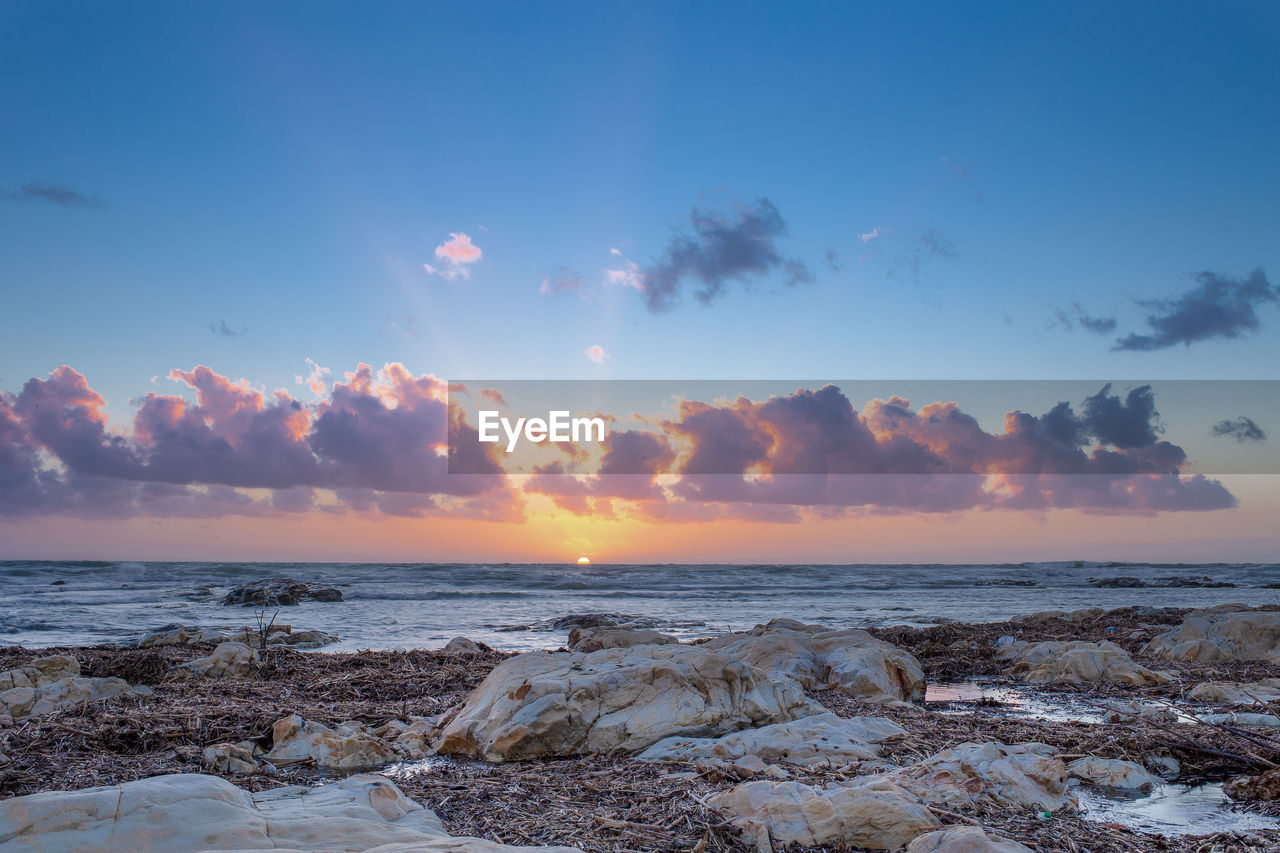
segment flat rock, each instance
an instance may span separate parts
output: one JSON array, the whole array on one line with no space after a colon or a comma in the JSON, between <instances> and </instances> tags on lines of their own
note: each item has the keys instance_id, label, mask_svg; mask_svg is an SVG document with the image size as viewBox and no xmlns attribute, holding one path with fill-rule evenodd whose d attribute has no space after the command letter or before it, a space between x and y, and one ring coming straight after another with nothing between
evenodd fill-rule
<instances>
[{"instance_id":1,"label":"flat rock","mask_svg":"<svg viewBox=\"0 0 1280 853\"><path fill-rule=\"evenodd\" d=\"M1147 793L1155 789L1163 781L1140 765L1128 761L1095 757L1085 757L1071 762L1065 766L1069 775L1095 785L1110 788Z\"/></svg>"},{"instance_id":2,"label":"flat rock","mask_svg":"<svg viewBox=\"0 0 1280 853\"><path fill-rule=\"evenodd\" d=\"M245 643L231 641L219 644L211 655L195 659L178 666L196 674L212 678L244 678L251 674L261 663L258 653Z\"/></svg>"},{"instance_id":3,"label":"flat rock","mask_svg":"<svg viewBox=\"0 0 1280 853\"><path fill-rule=\"evenodd\" d=\"M807 847L836 844L874 850L898 850L919 835L940 826L940 822L925 806L902 792L891 789L873 790L850 786L822 789L796 782L751 781L711 796L707 801L742 831L745 841L763 852L792 843Z\"/></svg>"},{"instance_id":4,"label":"flat rock","mask_svg":"<svg viewBox=\"0 0 1280 853\"><path fill-rule=\"evenodd\" d=\"M570 631L568 639L568 647L575 651L589 652L610 648L624 648L637 645L674 644L679 642L677 638L652 629L642 628L624 628L597 627L593 628L575 628Z\"/></svg>"},{"instance_id":5,"label":"flat rock","mask_svg":"<svg viewBox=\"0 0 1280 853\"><path fill-rule=\"evenodd\" d=\"M1031 849L1018 842L993 833L985 828L977 826L956 826L918 836L907 845L906 853L1032 853Z\"/></svg>"},{"instance_id":6,"label":"flat rock","mask_svg":"<svg viewBox=\"0 0 1280 853\"><path fill-rule=\"evenodd\" d=\"M474 755L492 761L641 750L669 736L716 736L737 730L807 716L819 711L792 681L775 681L759 669L701 646L669 645L643 645L590 652L529 652L505 660L444 720L438 752Z\"/></svg>"},{"instance_id":7,"label":"flat rock","mask_svg":"<svg viewBox=\"0 0 1280 853\"><path fill-rule=\"evenodd\" d=\"M1242 706L1251 706L1276 702L1280 702L1280 678L1270 678L1250 683L1215 681L1207 682L1197 685L1187 692L1186 698L1207 703L1215 703Z\"/></svg>"},{"instance_id":8,"label":"flat rock","mask_svg":"<svg viewBox=\"0 0 1280 853\"><path fill-rule=\"evenodd\" d=\"M341 590L333 586L286 577L278 577L259 580L233 587L224 597L222 604L228 606L234 605L267 607L278 606L295 606L304 601L329 602L343 601L343 596Z\"/></svg>"},{"instance_id":9,"label":"flat rock","mask_svg":"<svg viewBox=\"0 0 1280 853\"><path fill-rule=\"evenodd\" d=\"M638 755L639 760L661 762L692 762L715 760L734 762L751 755L769 763L787 763L810 767L840 767L856 761L872 760L879 755L878 743L907 734L906 730L891 720L874 717L841 718L831 712L732 733L716 738L671 737L660 741Z\"/></svg>"},{"instance_id":10,"label":"flat rock","mask_svg":"<svg viewBox=\"0 0 1280 853\"><path fill-rule=\"evenodd\" d=\"M1280 728L1280 717L1272 714L1240 712L1242 713L1199 714L1199 718L1205 722L1217 725L1227 725L1260 728Z\"/></svg>"},{"instance_id":11,"label":"flat rock","mask_svg":"<svg viewBox=\"0 0 1280 853\"><path fill-rule=\"evenodd\" d=\"M1143 649L1144 653L1155 655L1171 660L1206 663L1234 660L1257 660L1280 662L1280 611L1245 611L1231 612L1193 612L1180 625L1153 638Z\"/></svg>"},{"instance_id":12,"label":"flat rock","mask_svg":"<svg viewBox=\"0 0 1280 853\"><path fill-rule=\"evenodd\" d=\"M731 658L743 661L768 673L770 677L791 679L807 690L830 690L874 701L923 701L925 690L924 676L918 661L903 649L875 638L860 629L832 630L820 625L805 624L792 619L776 619L747 631L717 637L700 646Z\"/></svg>"},{"instance_id":13,"label":"flat rock","mask_svg":"<svg viewBox=\"0 0 1280 853\"><path fill-rule=\"evenodd\" d=\"M434 813L404 796L394 784L379 775L359 775L318 787L288 787L250 794L216 775L174 774L109 786L72 791L45 792L0 801L0 833L5 853L47 853L54 850L82 853L136 853L140 851L332 851L394 853L449 851L456 853L493 853L539 849L553 853L574 853L574 848L557 847L537 848L513 847L479 839L449 836Z\"/></svg>"},{"instance_id":14,"label":"flat rock","mask_svg":"<svg viewBox=\"0 0 1280 853\"><path fill-rule=\"evenodd\" d=\"M1013 664L1007 674L1029 683L1079 683L1102 682L1139 686L1167 683L1173 679L1166 673L1154 671L1135 663L1123 649L1110 642L1054 641L1034 643L1017 642L1003 646L996 653L997 659Z\"/></svg>"},{"instance_id":15,"label":"flat rock","mask_svg":"<svg viewBox=\"0 0 1280 853\"><path fill-rule=\"evenodd\" d=\"M263 641L258 629L250 626L234 627L223 626L211 627L190 627L175 623L149 632L132 645L142 647L207 643L239 642L258 649ZM296 630L289 624L273 624L266 638L266 646L288 646L300 649L312 649L338 642L340 637L322 631L308 630Z\"/></svg>"},{"instance_id":16,"label":"flat rock","mask_svg":"<svg viewBox=\"0 0 1280 853\"><path fill-rule=\"evenodd\" d=\"M887 783L907 791L925 803L953 808L970 808L976 806L1010 807L1014 806L1056 810L1076 801L1067 788L1067 767L1058 758L1044 755L1026 746L1011 746L995 742L981 744L964 743L940 752L920 763L866 779L858 784L880 785Z\"/></svg>"}]
</instances>

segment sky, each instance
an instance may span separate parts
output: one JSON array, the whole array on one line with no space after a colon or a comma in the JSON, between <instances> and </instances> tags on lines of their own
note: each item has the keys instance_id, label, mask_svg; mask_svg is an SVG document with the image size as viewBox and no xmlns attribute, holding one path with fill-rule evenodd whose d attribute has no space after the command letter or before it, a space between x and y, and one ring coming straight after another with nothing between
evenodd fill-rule
<instances>
[{"instance_id":1,"label":"sky","mask_svg":"<svg viewBox=\"0 0 1280 853\"><path fill-rule=\"evenodd\" d=\"M1273 3L986 4L754 3L335 4L18 3L0 4L0 558L457 560L848 561L1103 559L1277 560L1276 386L1260 381L1229 394L1170 391L1162 381L1280 380L1280 199L1280 10ZM458 439L447 411L448 382L477 392L515 380L643 380L666 382L781 380L773 408L707 399L719 426L707 433L673 411L601 450L621 461L644 440L675 449L662 478L614 490L597 469L530 482L505 472L497 455L487 481L460 483L439 467ZM692 453L717 460L715 474L780 477L786 459L820 434L827 450L868 427L875 441L844 470L911 484L815 492L684 489ZM874 400L850 390L855 380L912 380L988 382L992 399L906 397L907 420L886 421ZM772 412L800 410L829 381L845 390L820 399L843 433L781 428ZM973 475L967 499L939 503L926 474ZM1101 409L1144 429L1142 441L1117 444ZM929 431L919 413L955 402L949 426L968 433ZM726 447L731 433L770 445L758 460ZM1055 401L1071 404L1069 436L1049 414ZM1210 471L1196 461L1225 454L1235 461ZM1051 383L1033 395L1007 379ZM1121 477L1103 493L1080 482ZM1058 379L1084 383L1054 400ZM1127 395L1151 383L1152 405Z\"/></svg>"}]
</instances>

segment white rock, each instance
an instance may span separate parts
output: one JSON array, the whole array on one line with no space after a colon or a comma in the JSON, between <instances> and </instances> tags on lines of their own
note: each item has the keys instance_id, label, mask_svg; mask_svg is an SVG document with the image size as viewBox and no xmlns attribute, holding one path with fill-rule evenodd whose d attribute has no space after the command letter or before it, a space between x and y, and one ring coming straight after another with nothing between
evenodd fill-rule
<instances>
[{"instance_id":1,"label":"white rock","mask_svg":"<svg viewBox=\"0 0 1280 853\"><path fill-rule=\"evenodd\" d=\"M259 666L261 662L257 652L245 643L237 642L225 642L218 645L211 655L190 661L179 666L196 674L212 678L244 678Z\"/></svg>"},{"instance_id":2,"label":"white rock","mask_svg":"<svg viewBox=\"0 0 1280 853\"><path fill-rule=\"evenodd\" d=\"M81 676L78 661L67 656L58 655L36 659L24 666L0 672L0 720L15 721L51 713L55 711L94 701L125 696L149 696L154 692L146 686L132 686L120 678L110 677L98 678Z\"/></svg>"},{"instance_id":3,"label":"white rock","mask_svg":"<svg viewBox=\"0 0 1280 853\"><path fill-rule=\"evenodd\" d=\"M714 759L735 762L749 755L770 763L787 763L811 767L840 767L855 761L869 760L879 756L878 743L907 734L906 730L891 720L873 717L842 718L832 713L827 713L731 733L718 738L667 738L653 745L638 756L639 760L662 762L693 762Z\"/></svg>"},{"instance_id":4,"label":"white rock","mask_svg":"<svg viewBox=\"0 0 1280 853\"><path fill-rule=\"evenodd\" d=\"M1141 720L1146 720L1167 724L1176 723L1178 719L1177 714L1167 707L1152 703L1145 703L1134 700L1116 700L1107 703L1108 710L1104 720L1109 723L1126 723Z\"/></svg>"},{"instance_id":5,"label":"white rock","mask_svg":"<svg viewBox=\"0 0 1280 853\"><path fill-rule=\"evenodd\" d=\"M1066 767L1059 759L1042 755L1024 746L1010 746L994 742L980 744L964 743L940 752L920 763L875 777L868 777L862 784L880 784L886 782L911 793L923 802L953 808L967 808L984 805L1000 807L1017 806L1056 810L1076 801L1068 789Z\"/></svg>"},{"instance_id":6,"label":"white rock","mask_svg":"<svg viewBox=\"0 0 1280 853\"><path fill-rule=\"evenodd\" d=\"M273 747L264 757L273 764L282 765L304 762L312 762L321 767L344 769L361 769L382 766L397 761L400 757L391 746L371 733L360 724L351 722L343 723L336 730L314 721L307 721L295 714L277 721L273 726Z\"/></svg>"},{"instance_id":7,"label":"white rock","mask_svg":"<svg viewBox=\"0 0 1280 853\"><path fill-rule=\"evenodd\" d=\"M1122 760L1093 757L1086 757L1070 762L1066 768L1069 775L1098 786L1149 793L1162 781L1137 763Z\"/></svg>"},{"instance_id":8,"label":"white rock","mask_svg":"<svg viewBox=\"0 0 1280 853\"><path fill-rule=\"evenodd\" d=\"M408 721L400 720L392 720L375 729L373 734L389 743L404 759L419 760L434 753L434 748L431 744L433 733L444 714L427 717L411 716Z\"/></svg>"},{"instance_id":9,"label":"white rock","mask_svg":"<svg viewBox=\"0 0 1280 853\"><path fill-rule=\"evenodd\" d=\"M137 853L141 851L300 851L403 853L450 851L457 853L493 853L539 849L551 853L574 853L574 847L518 848L478 839L448 836L434 813L405 797L387 778L374 775L359 775L319 787L289 787L251 794L214 775L180 774L155 777L114 786L34 794L0 801L0 839L5 853L48 853L55 850L82 853Z\"/></svg>"},{"instance_id":10,"label":"white rock","mask_svg":"<svg viewBox=\"0 0 1280 853\"><path fill-rule=\"evenodd\" d=\"M793 781L783 782L753 781L713 795L707 802L742 830L746 842L764 851L788 844L811 846L838 844L875 850L898 850L918 835L940 826L938 819L923 805L901 792L890 789L872 790L856 787L817 788Z\"/></svg>"},{"instance_id":11,"label":"white rock","mask_svg":"<svg viewBox=\"0 0 1280 853\"><path fill-rule=\"evenodd\" d=\"M1280 728L1280 717L1271 714L1253 713L1241 712L1243 713L1226 713L1199 715L1200 719L1206 722L1221 725L1228 725L1263 728Z\"/></svg>"},{"instance_id":12,"label":"white rock","mask_svg":"<svg viewBox=\"0 0 1280 853\"><path fill-rule=\"evenodd\" d=\"M443 647L441 651L446 654L456 655L463 654L478 654L482 651L478 644L466 637L459 636L452 639Z\"/></svg>"},{"instance_id":13,"label":"white rock","mask_svg":"<svg viewBox=\"0 0 1280 853\"><path fill-rule=\"evenodd\" d=\"M240 743L221 743L208 746L202 751L204 764L213 769L236 774L249 774L257 771L260 766L255 757L255 745L250 742Z\"/></svg>"},{"instance_id":14,"label":"white rock","mask_svg":"<svg viewBox=\"0 0 1280 853\"><path fill-rule=\"evenodd\" d=\"M956 826L918 836L906 847L906 853L1032 853L1031 849L1013 840L997 835L982 827L974 826Z\"/></svg>"},{"instance_id":15,"label":"white rock","mask_svg":"<svg viewBox=\"0 0 1280 853\"><path fill-rule=\"evenodd\" d=\"M1157 655L1171 660L1207 663L1230 660L1260 660L1280 662L1280 611L1243 611L1239 612L1205 612L1189 615L1180 625L1153 638L1144 648L1143 653Z\"/></svg>"},{"instance_id":16,"label":"white rock","mask_svg":"<svg viewBox=\"0 0 1280 853\"><path fill-rule=\"evenodd\" d=\"M1247 706L1280 702L1280 678L1271 678L1249 683L1214 681L1202 683L1192 688L1186 695L1189 699L1203 702Z\"/></svg>"},{"instance_id":17,"label":"white rock","mask_svg":"<svg viewBox=\"0 0 1280 853\"><path fill-rule=\"evenodd\" d=\"M807 690L830 690L875 701L923 701L925 689L924 676L918 661L906 651L858 629L832 630L820 625L808 625L791 619L775 619L750 631L717 637L699 646L758 667L774 678L791 678Z\"/></svg>"},{"instance_id":18,"label":"white rock","mask_svg":"<svg viewBox=\"0 0 1280 853\"><path fill-rule=\"evenodd\" d=\"M749 727L798 718L820 711L792 681L771 681L764 672L700 646L670 645L644 645L591 652L532 652L512 657L498 665L467 698L444 718L439 753L476 755L490 761L640 750L672 735L713 736Z\"/></svg>"},{"instance_id":19,"label":"white rock","mask_svg":"<svg viewBox=\"0 0 1280 853\"><path fill-rule=\"evenodd\" d=\"M1036 643L1017 642L1001 648L996 655L997 659L1014 664L1007 673L1022 680L1033 683L1073 683L1104 682L1140 686L1168 683L1172 678L1167 673L1152 671L1134 662L1124 650L1110 642L1053 641Z\"/></svg>"}]
</instances>

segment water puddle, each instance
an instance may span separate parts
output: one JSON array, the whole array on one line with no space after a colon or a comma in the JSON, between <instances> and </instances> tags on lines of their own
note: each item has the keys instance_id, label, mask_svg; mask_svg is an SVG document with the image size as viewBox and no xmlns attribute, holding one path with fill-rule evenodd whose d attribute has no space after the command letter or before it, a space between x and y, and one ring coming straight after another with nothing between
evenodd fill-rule
<instances>
[{"instance_id":1,"label":"water puddle","mask_svg":"<svg viewBox=\"0 0 1280 853\"><path fill-rule=\"evenodd\" d=\"M1034 687L975 680L971 681L929 684L926 689L925 703L939 713L948 714L971 713L982 708L999 708L1001 712L1014 716L1060 722L1080 722L1102 724L1108 710L1095 699L1080 698L1072 694L1046 693Z\"/></svg>"},{"instance_id":2,"label":"water puddle","mask_svg":"<svg viewBox=\"0 0 1280 853\"><path fill-rule=\"evenodd\" d=\"M1250 832L1260 830L1280 830L1280 820L1268 816L1233 810L1221 783L1211 783L1193 787L1173 784L1161 785L1148 796L1083 786L1075 789L1082 815L1089 820L1102 823L1116 823L1137 831L1168 836L1208 835L1220 832Z\"/></svg>"}]
</instances>

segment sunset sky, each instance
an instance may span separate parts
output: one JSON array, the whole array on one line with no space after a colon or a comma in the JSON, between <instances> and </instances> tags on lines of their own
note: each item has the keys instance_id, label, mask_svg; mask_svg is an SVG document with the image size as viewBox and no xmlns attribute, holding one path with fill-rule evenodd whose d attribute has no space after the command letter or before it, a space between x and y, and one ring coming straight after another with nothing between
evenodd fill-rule
<instances>
[{"instance_id":1,"label":"sunset sky","mask_svg":"<svg viewBox=\"0 0 1280 853\"><path fill-rule=\"evenodd\" d=\"M1280 552L1280 400L1276 385L1161 385L1171 380L1280 380L1280 157L1280 7L1273 3L990 4L983 13L954 4L479 4L91 4L18 1L0 7L0 558L493 561L872 562L1104 559L1164 561L1275 560ZM525 379L670 381L665 407L600 450L641 467L511 476L499 455L474 457L486 475L450 476L443 453L460 450L447 407L450 382L472 394ZM724 379L722 393L685 397L682 382ZM768 395L735 400L755 380L781 380ZM973 400L944 380L991 380ZM997 380L1083 380L1033 390ZM729 477L730 486L699 484L698 473ZM883 380L867 397L850 383Z\"/></svg>"}]
</instances>

